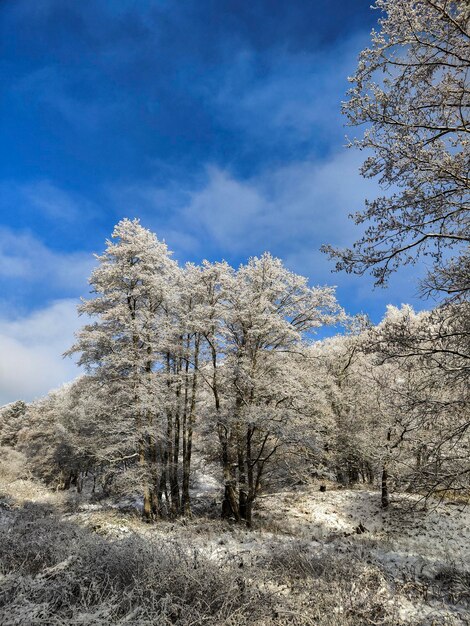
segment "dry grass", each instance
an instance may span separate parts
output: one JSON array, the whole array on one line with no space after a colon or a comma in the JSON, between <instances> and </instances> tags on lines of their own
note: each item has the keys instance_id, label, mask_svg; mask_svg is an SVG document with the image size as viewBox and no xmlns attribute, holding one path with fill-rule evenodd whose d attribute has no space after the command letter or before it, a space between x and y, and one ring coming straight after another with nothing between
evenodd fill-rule
<instances>
[{"instance_id":1,"label":"dry grass","mask_svg":"<svg viewBox=\"0 0 470 626\"><path fill-rule=\"evenodd\" d=\"M367 534L355 541L342 537L328 537L328 541L287 534L280 522L260 519L254 532L211 519L167 521L152 525L145 524L136 516L114 509L94 508L49 490L19 473L21 459L0 463L0 547L0 623L4 626L108 626L164 626L172 624L183 626L269 626L280 625L305 626L352 626L413 624L417 625L466 624L465 615L469 616L470 576L451 564L426 577L418 572L413 576L394 576L371 555L379 546ZM413 613L410 607L424 607L425 611ZM444 618L440 607L448 607ZM404 620L403 606L409 612Z\"/></svg>"},{"instance_id":2,"label":"dry grass","mask_svg":"<svg viewBox=\"0 0 470 626\"><path fill-rule=\"evenodd\" d=\"M13 511L10 525L0 528L0 541L3 551L1 568L2 580L0 590L0 622L3 626L46 624L130 624L134 625L167 624L202 624L225 625L261 624L266 610L270 608L270 595L246 584L235 567L220 567L176 541L156 542L134 535L119 541L111 541L79 526L59 519L48 506L32 504Z\"/></svg>"},{"instance_id":3,"label":"dry grass","mask_svg":"<svg viewBox=\"0 0 470 626\"><path fill-rule=\"evenodd\" d=\"M204 552L196 548L200 540L198 530L205 536L212 533L207 521L199 530L196 523L185 528L184 541L181 527L151 536L143 536L132 532L123 539L113 540L58 516L53 505L30 503L8 511L9 522L0 528L2 552L0 595L0 623L5 626L65 625L80 624L103 626L108 624L142 626L161 624L231 626L289 624L300 626L355 626L359 624L379 624L390 626L398 624L393 583L378 566L367 564L359 554L339 555L328 558L314 554L303 541L291 541L285 545L277 543L273 552L251 564L236 559L222 563L209 560Z\"/></svg>"}]
</instances>

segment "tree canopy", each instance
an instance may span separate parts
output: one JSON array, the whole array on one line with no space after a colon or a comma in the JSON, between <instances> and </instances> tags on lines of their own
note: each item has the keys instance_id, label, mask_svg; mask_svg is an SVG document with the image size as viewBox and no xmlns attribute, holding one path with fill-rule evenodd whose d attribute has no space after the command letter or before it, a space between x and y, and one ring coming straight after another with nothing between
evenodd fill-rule
<instances>
[{"instance_id":1,"label":"tree canopy","mask_svg":"<svg viewBox=\"0 0 470 626\"><path fill-rule=\"evenodd\" d=\"M423 292L444 294L448 299L466 297L470 288L470 259L468 246L470 239L470 135L470 6L466 0L377 0L374 7L385 14L379 21L380 29L372 32L372 45L361 52L356 73L349 79L352 85L343 109L351 126L365 126L363 137L354 139L350 145L365 151L367 157L360 171L365 178L377 177L386 194L367 201L365 210L354 213L355 224L366 226L365 234L350 249L338 250L327 244L323 249L337 260L337 269L359 274L370 271L378 284L385 284L391 273L400 266L415 262L420 255L427 256L432 265L422 283Z\"/></svg>"}]
</instances>

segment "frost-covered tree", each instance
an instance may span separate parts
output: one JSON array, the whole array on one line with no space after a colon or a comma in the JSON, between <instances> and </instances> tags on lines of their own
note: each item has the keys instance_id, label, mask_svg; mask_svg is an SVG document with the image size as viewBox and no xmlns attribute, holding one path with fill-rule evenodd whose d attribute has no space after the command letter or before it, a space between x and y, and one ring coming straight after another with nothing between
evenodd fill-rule
<instances>
[{"instance_id":1,"label":"frost-covered tree","mask_svg":"<svg viewBox=\"0 0 470 626\"><path fill-rule=\"evenodd\" d=\"M379 446L374 424L375 418L375 386L370 377L372 365L361 351L361 335L338 335L312 345L312 360L310 366L312 378L323 385L328 408L322 409L331 413L335 428L330 428L330 435L327 444L330 467L336 480L345 485L349 485L359 482L374 482L377 473L376 460Z\"/></svg>"},{"instance_id":2,"label":"frost-covered tree","mask_svg":"<svg viewBox=\"0 0 470 626\"><path fill-rule=\"evenodd\" d=\"M355 223L368 225L365 233L352 249L338 251L327 245L324 249L339 260L336 268L360 274L370 270L378 284L384 284L392 271L401 265L415 262L420 255L427 255L432 266L422 286L425 292L441 292L450 298L465 297L470 288L470 258L469 254L470 230L469 203L470 193L469 172L470 150L470 8L468 0L377 0L374 6L385 14L379 21L380 29L372 32L372 44L361 53L344 111L353 126L365 125L364 136L351 144L370 153L361 170L364 177L376 177L389 193L366 203L366 209L354 215Z\"/></svg>"},{"instance_id":3,"label":"frost-covered tree","mask_svg":"<svg viewBox=\"0 0 470 626\"><path fill-rule=\"evenodd\" d=\"M138 220L125 219L118 223L104 253L97 257L99 264L89 280L96 297L82 301L79 311L97 321L85 325L78 334L76 343L68 353L80 352L79 364L85 366L89 374L106 387L108 398L108 412L111 429L108 441L108 455L116 462L123 463L139 459L139 476L144 496L144 516L149 520L158 510L157 498L159 479L157 472L155 422L159 409L158 378L154 376L155 369L159 367L160 342L166 330L165 323L166 307L176 265L171 259L166 245L158 240L155 235L141 226Z\"/></svg>"},{"instance_id":4,"label":"frost-covered tree","mask_svg":"<svg viewBox=\"0 0 470 626\"><path fill-rule=\"evenodd\" d=\"M361 53L344 111L353 126L365 125L364 136L351 144L370 153L361 170L364 177L377 177L388 193L366 203L366 210L355 214L355 223L367 225L365 233L352 249L338 251L327 245L325 250L338 259L337 268L360 274L370 271L378 284L385 284L392 271L425 255L430 260L428 274L421 285L424 294L443 294L445 303L422 320L404 311L395 316L391 310L383 323L372 332L377 350L386 362L401 370L402 388L384 385L384 397L404 423L395 423L403 438L395 447L391 431L389 450L410 447L411 432L433 440L434 453L426 471L419 452L420 480L415 472L410 472L410 484L433 493L450 488L467 470L461 462L462 443L468 435L468 403L462 391L468 387L469 340L470 238L469 134L470 124L470 8L467 0L376 0L375 7L383 12L379 31L372 31L372 45ZM442 472L444 458L455 460Z\"/></svg>"},{"instance_id":5,"label":"frost-covered tree","mask_svg":"<svg viewBox=\"0 0 470 626\"><path fill-rule=\"evenodd\" d=\"M342 335L312 345L312 367L318 379L322 380L335 422L328 444L330 454L328 461L339 481L347 484L366 480L381 486L383 506L387 508L393 489L402 489L426 496L457 493L462 497L469 493L470 408L468 386L468 334L462 326L456 313L449 314L448 307L436 311L416 313L408 306L390 307L381 323L353 335ZM463 307L461 303L457 308L461 312Z\"/></svg>"},{"instance_id":6,"label":"frost-covered tree","mask_svg":"<svg viewBox=\"0 0 470 626\"><path fill-rule=\"evenodd\" d=\"M164 398L166 434L165 439L164 464L161 481L160 498L166 488L165 482L169 481L169 499L172 514L182 513L186 515L190 515L190 495L189 491L194 427L196 416L196 406L200 385L200 364L202 360L202 336L205 329L205 288L202 281L204 268L188 264L175 275L170 298L165 307L165 322L166 326L165 339L161 343L162 360L163 366L157 376L165 382L159 393Z\"/></svg>"},{"instance_id":7,"label":"frost-covered tree","mask_svg":"<svg viewBox=\"0 0 470 626\"><path fill-rule=\"evenodd\" d=\"M384 386L388 410L394 413L394 431L398 446L406 451L401 470L401 478L410 490L429 495L456 493L468 496L470 492L470 388L468 384L470 368L469 350L468 315L461 312L467 305L459 304L456 311L449 311L449 307L429 312L416 313L409 307L405 306L400 309L390 307L383 321L377 327L370 330L365 340L366 349L375 353L379 369L391 366L396 373L395 384Z\"/></svg>"},{"instance_id":8,"label":"frost-covered tree","mask_svg":"<svg viewBox=\"0 0 470 626\"><path fill-rule=\"evenodd\" d=\"M68 409L74 405L70 394L74 383L68 383L60 388L52 391L48 395L25 406L22 428L18 432L16 438L16 448L24 454L28 461L28 467L35 476L57 489L68 489L72 482L76 484L82 468L85 464L85 459L81 456L80 446L68 427L66 417ZM78 430L78 415L74 415L74 428Z\"/></svg>"},{"instance_id":9,"label":"frost-covered tree","mask_svg":"<svg viewBox=\"0 0 470 626\"><path fill-rule=\"evenodd\" d=\"M25 415L27 410L27 406L25 402L19 400L0 407L0 445L3 446L15 447L19 430L24 426L25 420Z\"/></svg>"},{"instance_id":10,"label":"frost-covered tree","mask_svg":"<svg viewBox=\"0 0 470 626\"><path fill-rule=\"evenodd\" d=\"M280 261L265 253L262 257L252 259L236 271L226 267L221 271L218 304L221 314L219 348L223 355L218 374L223 392L221 401L219 396L218 425L225 482L224 512L251 524L252 508L268 466L286 443L285 426L299 410L300 396L300 378L295 374L300 362L286 357L302 351L302 338L322 325L336 323L343 314L335 298L333 287L310 288L306 279L287 270Z\"/></svg>"}]
</instances>

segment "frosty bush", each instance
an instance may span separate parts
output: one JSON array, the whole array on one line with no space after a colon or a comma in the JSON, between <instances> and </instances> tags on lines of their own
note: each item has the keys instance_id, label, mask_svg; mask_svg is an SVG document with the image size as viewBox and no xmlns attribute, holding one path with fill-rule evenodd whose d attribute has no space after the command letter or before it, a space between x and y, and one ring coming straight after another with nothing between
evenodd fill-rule
<instances>
[{"instance_id":1,"label":"frosty bush","mask_svg":"<svg viewBox=\"0 0 470 626\"><path fill-rule=\"evenodd\" d=\"M116 624L237 624L260 623L264 612L270 608L269 595L248 587L236 567L219 567L196 552L175 541L163 544L133 536L121 541L112 542L68 522L58 519L49 507L30 505L16 513L14 524L0 529L0 542L2 549L0 600L0 621L3 625L60 624L76 623L93 625Z\"/></svg>"}]
</instances>

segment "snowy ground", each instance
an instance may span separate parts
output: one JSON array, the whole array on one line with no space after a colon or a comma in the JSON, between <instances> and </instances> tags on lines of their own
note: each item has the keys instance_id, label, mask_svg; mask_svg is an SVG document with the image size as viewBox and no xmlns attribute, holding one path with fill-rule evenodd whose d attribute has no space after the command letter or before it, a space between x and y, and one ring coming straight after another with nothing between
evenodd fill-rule
<instances>
[{"instance_id":1,"label":"snowy ground","mask_svg":"<svg viewBox=\"0 0 470 626\"><path fill-rule=\"evenodd\" d=\"M376 585L376 601L392 604L396 614L396 624L448 625L453 624L470 625L468 590L470 586L470 509L449 502L423 510L410 505L417 503L408 497L395 497L389 510L385 512L380 508L380 497L376 491L336 489L320 492L318 486L264 496L259 501L253 530L249 531L234 524L228 524L215 518L221 486L209 475L200 474L193 488L195 510L207 512L190 520L167 521L152 525L142 523L137 515L133 516L108 503L89 504L83 496L72 496L73 506L64 505L64 494L52 494L47 489L28 485L28 481L16 481L7 487L19 499L59 506L62 519L87 528L114 541L135 535L148 537L158 541L177 541L211 561L221 565L229 563L243 569L248 576L272 561L274 557L291 559L294 571L298 560L322 563L327 569L330 562L349 561L381 573ZM281 599L291 593L288 587L272 583L272 589ZM296 588L299 601L309 602ZM446 598L441 593L451 585L451 591Z\"/></svg>"},{"instance_id":2,"label":"snowy ground","mask_svg":"<svg viewBox=\"0 0 470 626\"><path fill-rule=\"evenodd\" d=\"M427 511L416 505L418 499L407 497L396 497L389 511L384 512L380 506L379 493L373 491L337 490L328 492L286 493L263 499L259 517L294 537L307 539L307 549L325 554L362 550L365 559L379 564L395 579L406 579L410 586L433 580L448 570L470 575L470 508L448 502L439 505L430 503ZM470 613L463 607L452 608L436 602L411 601L404 597L396 597L401 623L415 622L437 624L454 623L470 624Z\"/></svg>"},{"instance_id":3,"label":"snowy ground","mask_svg":"<svg viewBox=\"0 0 470 626\"><path fill-rule=\"evenodd\" d=\"M437 506L430 503L427 511L416 505L416 500L408 497L396 497L389 511L382 510L378 493L374 491L352 490L336 490L327 492L287 493L262 499L260 517L277 525L280 531L322 543L328 543L335 539L347 544L363 545L372 550L376 558L392 569L418 569L432 575L443 563L451 563L470 572L470 508L456 505L450 502Z\"/></svg>"},{"instance_id":4,"label":"snowy ground","mask_svg":"<svg viewBox=\"0 0 470 626\"><path fill-rule=\"evenodd\" d=\"M455 576L470 576L470 508L451 502L429 505L426 511L413 498L396 496L389 510L384 512L380 506L380 497L377 491L336 489L321 492L315 487L264 496L259 501L254 527L251 531L213 519L197 518L190 521L164 522L150 527L136 519L132 521L116 512L112 517L98 510L74 513L74 517L94 527L99 533L119 538L134 532L154 537L170 535L187 541L189 545L211 560L221 564L231 562L247 569L258 566L274 555L291 547L307 556L327 560L331 557L352 558L380 567L390 581L397 581L401 589L410 589L412 593L397 593L393 599L398 617L397 624L470 624L470 613L459 597L453 606L427 596L426 586L431 585L448 571ZM201 475L192 493L197 507L212 511L220 493L218 483L209 475Z\"/></svg>"}]
</instances>

